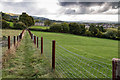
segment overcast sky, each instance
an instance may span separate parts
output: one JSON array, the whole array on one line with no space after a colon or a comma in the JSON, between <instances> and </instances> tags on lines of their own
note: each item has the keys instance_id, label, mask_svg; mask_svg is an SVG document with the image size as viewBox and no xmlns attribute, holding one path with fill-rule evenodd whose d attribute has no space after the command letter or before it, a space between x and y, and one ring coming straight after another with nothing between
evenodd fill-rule
<instances>
[{"instance_id":1,"label":"overcast sky","mask_svg":"<svg viewBox=\"0 0 120 80\"><path fill-rule=\"evenodd\" d=\"M22 14L20 13L25 12L29 14L30 15L35 15L37 16L49 18L55 20L72 21L110 21L117 22L118 20L118 8L119 8L117 0L107 0L103 2L100 2L103 0L1 0L0 5L0 10L7 13L11 13Z\"/></svg>"}]
</instances>

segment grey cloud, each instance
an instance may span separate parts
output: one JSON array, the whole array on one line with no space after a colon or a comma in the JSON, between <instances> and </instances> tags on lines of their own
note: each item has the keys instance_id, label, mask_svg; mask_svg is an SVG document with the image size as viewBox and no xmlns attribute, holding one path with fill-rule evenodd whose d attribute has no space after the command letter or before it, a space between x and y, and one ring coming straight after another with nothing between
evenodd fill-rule
<instances>
[{"instance_id":1,"label":"grey cloud","mask_svg":"<svg viewBox=\"0 0 120 80\"><path fill-rule=\"evenodd\" d=\"M59 5L63 7L64 9L63 13L67 14L65 13L70 14L86 14L97 13L101 14L99 13L103 13L109 10L110 9L118 9L118 2L59 2ZM100 10L94 10L89 8L94 6L98 6L103 7L98 9ZM72 12L74 9L74 13ZM76 7L77 9L78 10L75 9ZM71 10L72 9L72 11L68 11ZM112 12L111 14L113 14ZM70 13L71 12L73 13Z\"/></svg>"},{"instance_id":2,"label":"grey cloud","mask_svg":"<svg viewBox=\"0 0 120 80\"><path fill-rule=\"evenodd\" d=\"M69 9L67 9L65 13L66 14L74 14L75 12L75 10Z\"/></svg>"}]
</instances>

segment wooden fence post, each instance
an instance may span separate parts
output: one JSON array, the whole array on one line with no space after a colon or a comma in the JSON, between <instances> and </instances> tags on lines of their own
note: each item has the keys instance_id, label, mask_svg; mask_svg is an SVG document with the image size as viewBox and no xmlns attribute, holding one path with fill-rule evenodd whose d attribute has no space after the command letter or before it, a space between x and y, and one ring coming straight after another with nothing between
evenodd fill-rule
<instances>
[{"instance_id":1,"label":"wooden fence post","mask_svg":"<svg viewBox=\"0 0 120 80\"><path fill-rule=\"evenodd\" d=\"M15 47L16 40L16 36L14 36L14 45Z\"/></svg>"},{"instance_id":2,"label":"wooden fence post","mask_svg":"<svg viewBox=\"0 0 120 80\"><path fill-rule=\"evenodd\" d=\"M17 37L17 43L18 41L18 35Z\"/></svg>"},{"instance_id":3,"label":"wooden fence post","mask_svg":"<svg viewBox=\"0 0 120 80\"><path fill-rule=\"evenodd\" d=\"M33 39L33 34L31 34L31 39Z\"/></svg>"},{"instance_id":4,"label":"wooden fence post","mask_svg":"<svg viewBox=\"0 0 120 80\"><path fill-rule=\"evenodd\" d=\"M22 34L23 36L24 31L23 29Z\"/></svg>"},{"instance_id":5,"label":"wooden fence post","mask_svg":"<svg viewBox=\"0 0 120 80\"><path fill-rule=\"evenodd\" d=\"M41 37L41 54L43 54L43 37Z\"/></svg>"},{"instance_id":6,"label":"wooden fence post","mask_svg":"<svg viewBox=\"0 0 120 80\"><path fill-rule=\"evenodd\" d=\"M55 40L53 40L52 43L52 68L54 72L55 70Z\"/></svg>"},{"instance_id":7,"label":"wooden fence post","mask_svg":"<svg viewBox=\"0 0 120 80\"><path fill-rule=\"evenodd\" d=\"M38 36L37 38L37 49L38 47Z\"/></svg>"},{"instance_id":8,"label":"wooden fence post","mask_svg":"<svg viewBox=\"0 0 120 80\"><path fill-rule=\"evenodd\" d=\"M112 60L112 80L120 80L120 59L114 58Z\"/></svg>"},{"instance_id":9,"label":"wooden fence post","mask_svg":"<svg viewBox=\"0 0 120 80\"><path fill-rule=\"evenodd\" d=\"M34 43L36 46L36 36L34 36Z\"/></svg>"},{"instance_id":10,"label":"wooden fence post","mask_svg":"<svg viewBox=\"0 0 120 80\"><path fill-rule=\"evenodd\" d=\"M8 36L8 49L10 49L10 36Z\"/></svg>"},{"instance_id":11,"label":"wooden fence post","mask_svg":"<svg viewBox=\"0 0 120 80\"><path fill-rule=\"evenodd\" d=\"M21 35L19 33L19 42L21 39Z\"/></svg>"}]
</instances>

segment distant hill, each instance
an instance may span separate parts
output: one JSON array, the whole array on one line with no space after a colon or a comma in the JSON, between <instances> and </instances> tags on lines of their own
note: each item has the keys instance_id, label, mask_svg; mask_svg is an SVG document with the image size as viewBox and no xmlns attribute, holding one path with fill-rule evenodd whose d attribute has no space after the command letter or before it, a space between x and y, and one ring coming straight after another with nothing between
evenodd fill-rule
<instances>
[{"instance_id":1,"label":"distant hill","mask_svg":"<svg viewBox=\"0 0 120 80\"><path fill-rule=\"evenodd\" d=\"M31 16L36 20L41 20L42 21L49 20L53 22L62 22L64 21L57 20L53 20L43 17Z\"/></svg>"},{"instance_id":2,"label":"distant hill","mask_svg":"<svg viewBox=\"0 0 120 80\"><path fill-rule=\"evenodd\" d=\"M40 20L43 21L48 20L50 19L42 17L32 16L35 20Z\"/></svg>"},{"instance_id":3,"label":"distant hill","mask_svg":"<svg viewBox=\"0 0 120 80\"><path fill-rule=\"evenodd\" d=\"M11 16L19 16L19 14L7 13L5 13Z\"/></svg>"},{"instance_id":4,"label":"distant hill","mask_svg":"<svg viewBox=\"0 0 120 80\"><path fill-rule=\"evenodd\" d=\"M49 20L53 22L64 22L59 20L52 20L48 18L45 18L45 17L37 17L37 16L32 16L35 20L41 20L41 21ZM20 14L14 14L14 13L4 13L5 14L7 15L7 18L10 18L10 19L15 18L18 19ZM3 12L2 12L3 13ZM6 17L6 16L5 16Z\"/></svg>"}]
</instances>

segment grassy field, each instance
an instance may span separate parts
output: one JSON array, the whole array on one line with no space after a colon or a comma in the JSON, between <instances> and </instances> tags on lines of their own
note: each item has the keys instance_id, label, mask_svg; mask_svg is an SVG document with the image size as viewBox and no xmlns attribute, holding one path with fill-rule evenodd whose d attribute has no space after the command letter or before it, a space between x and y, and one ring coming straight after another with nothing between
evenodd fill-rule
<instances>
[{"instance_id":1,"label":"grassy field","mask_svg":"<svg viewBox=\"0 0 120 80\"><path fill-rule=\"evenodd\" d=\"M33 43L33 41L31 40L29 35L28 32L26 32L24 37L22 41L21 39L21 41L18 48L17 48L15 52L10 54L11 53L7 54L9 56L9 60L3 63L2 78L19 78L17 79L21 78L19 79L24 78L22 79L29 78L51 78L55 77L54 73L52 73L51 67L49 61L48 63L48 59L45 57L43 56L45 55L41 55L40 51L37 49Z\"/></svg>"},{"instance_id":2,"label":"grassy field","mask_svg":"<svg viewBox=\"0 0 120 80\"><path fill-rule=\"evenodd\" d=\"M2 33L2 35L0 37L2 41L2 37L5 36L6 38L5 37L3 41L4 41L6 45L7 45L7 41L6 43L7 39L8 36L11 36L11 45L13 42L13 36L17 36L23 31L21 30L14 30L10 29L12 30L8 29L0 29L0 30ZM2 47L2 50L4 54L4 50L5 52L7 50L7 46L5 46L6 47ZM0 40L0 42L1 42L1 41Z\"/></svg>"},{"instance_id":3,"label":"grassy field","mask_svg":"<svg viewBox=\"0 0 120 80\"><path fill-rule=\"evenodd\" d=\"M15 77L22 78L29 77L45 78L55 77L64 78L112 78L112 58L117 58L118 56L118 41L116 40L103 39L90 37L86 37L69 34L59 33L46 32L32 31L33 34L39 37L39 50L35 48L32 41L31 41L29 36L27 32L26 34L20 45L15 53L15 57L10 60L8 61L10 62L5 63L6 66L3 71L3 77L8 78L17 78ZM56 40L56 68L55 73L54 75L51 71L52 62L51 64L52 56L52 40ZM40 48L41 43L40 38L43 37L44 43L43 48L44 46L43 56L40 55ZM15 33L20 34L16 30L14 33L10 33L9 30L8 31L4 31L4 35L14 35Z\"/></svg>"},{"instance_id":4,"label":"grassy field","mask_svg":"<svg viewBox=\"0 0 120 80\"><path fill-rule=\"evenodd\" d=\"M23 30L18 30L6 29L2 29L2 36L15 36L19 35L22 31Z\"/></svg>"},{"instance_id":5,"label":"grassy field","mask_svg":"<svg viewBox=\"0 0 120 80\"><path fill-rule=\"evenodd\" d=\"M33 26L29 28L32 29L49 29L49 26L45 27L47 26Z\"/></svg>"},{"instance_id":6,"label":"grassy field","mask_svg":"<svg viewBox=\"0 0 120 80\"><path fill-rule=\"evenodd\" d=\"M13 27L13 22L8 22L8 21L6 22L10 24L10 27Z\"/></svg>"},{"instance_id":7,"label":"grassy field","mask_svg":"<svg viewBox=\"0 0 120 80\"><path fill-rule=\"evenodd\" d=\"M112 58L117 58L118 56L118 41L114 40L104 39L88 37L79 36L70 34L54 33L46 32L42 32L32 31L33 34L38 36L41 37L41 35L44 39L44 54L48 57L51 63L51 53L52 47L51 49L52 44L52 40L56 40L56 71L60 73L61 73L61 77L69 77L74 78L78 77L85 78L111 78L112 76Z\"/></svg>"}]
</instances>

